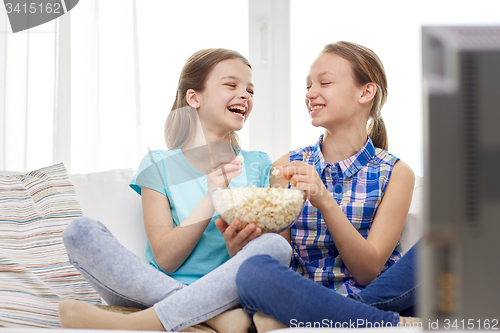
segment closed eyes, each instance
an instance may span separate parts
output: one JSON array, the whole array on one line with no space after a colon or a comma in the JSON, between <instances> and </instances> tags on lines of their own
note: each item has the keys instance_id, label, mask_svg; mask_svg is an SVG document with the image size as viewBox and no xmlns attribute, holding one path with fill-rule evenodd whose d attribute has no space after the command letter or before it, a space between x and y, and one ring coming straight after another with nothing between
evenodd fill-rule
<instances>
[{"instance_id":1,"label":"closed eyes","mask_svg":"<svg viewBox=\"0 0 500 333\"><path fill-rule=\"evenodd\" d=\"M235 89L237 86L236 84L230 83L226 83L225 85L227 86ZM254 91L250 89L247 89L247 91L250 95L254 95Z\"/></svg>"},{"instance_id":2,"label":"closed eyes","mask_svg":"<svg viewBox=\"0 0 500 333\"><path fill-rule=\"evenodd\" d=\"M321 82L320 85L323 86L327 86L333 83L331 82ZM312 85L307 85L306 88L307 92L308 91L311 89Z\"/></svg>"}]
</instances>

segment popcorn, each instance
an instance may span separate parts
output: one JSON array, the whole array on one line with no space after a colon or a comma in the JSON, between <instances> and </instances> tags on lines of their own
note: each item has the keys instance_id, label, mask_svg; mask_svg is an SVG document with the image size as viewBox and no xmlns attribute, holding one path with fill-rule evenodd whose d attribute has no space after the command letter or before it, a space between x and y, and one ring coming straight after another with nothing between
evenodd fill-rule
<instances>
[{"instance_id":1,"label":"popcorn","mask_svg":"<svg viewBox=\"0 0 500 333\"><path fill-rule=\"evenodd\" d=\"M244 161L244 157L241 155L236 156L238 157L238 158L241 162L242 164Z\"/></svg>"},{"instance_id":2,"label":"popcorn","mask_svg":"<svg viewBox=\"0 0 500 333\"><path fill-rule=\"evenodd\" d=\"M273 167L272 172L271 170L271 175L274 176L278 176L279 172L279 169L277 167Z\"/></svg>"},{"instance_id":3,"label":"popcorn","mask_svg":"<svg viewBox=\"0 0 500 333\"><path fill-rule=\"evenodd\" d=\"M217 213L229 223L236 219L240 221L238 232L250 223L254 223L257 227L261 228L263 233L270 232L281 232L291 225L295 221L302 210L305 199L305 193L301 190L293 189L271 188L259 188L254 186L245 188L221 189L213 191L213 200Z\"/></svg>"}]
</instances>

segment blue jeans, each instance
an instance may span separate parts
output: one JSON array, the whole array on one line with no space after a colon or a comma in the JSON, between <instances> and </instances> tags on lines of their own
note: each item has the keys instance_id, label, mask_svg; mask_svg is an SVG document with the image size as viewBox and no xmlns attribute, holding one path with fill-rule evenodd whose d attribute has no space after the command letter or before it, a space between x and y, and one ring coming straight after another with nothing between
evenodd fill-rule
<instances>
[{"instance_id":1,"label":"blue jeans","mask_svg":"<svg viewBox=\"0 0 500 333\"><path fill-rule=\"evenodd\" d=\"M268 254L280 262L288 264L292 253L291 247L283 237L275 234L264 234L250 242L230 260L190 285L184 285L148 264L121 245L118 241L102 223L87 217L80 217L71 222L66 228L63 234L63 239L70 261L108 304L139 308L143 309L153 306L166 331L178 331L211 318L229 309L236 307L239 303L235 280L238 269L245 260L254 255Z\"/></svg>"},{"instance_id":2,"label":"blue jeans","mask_svg":"<svg viewBox=\"0 0 500 333\"><path fill-rule=\"evenodd\" d=\"M236 277L236 283L241 303L247 313L253 314L258 311L275 318L282 323L291 327L309 326L314 327L367 327L394 326L398 325L400 318L399 312L412 308L415 303L415 297L418 287L415 278L417 245L414 245L399 261L358 294L345 297L312 281L293 271L287 266L266 255L260 255L252 257L242 264Z\"/></svg>"}]
</instances>

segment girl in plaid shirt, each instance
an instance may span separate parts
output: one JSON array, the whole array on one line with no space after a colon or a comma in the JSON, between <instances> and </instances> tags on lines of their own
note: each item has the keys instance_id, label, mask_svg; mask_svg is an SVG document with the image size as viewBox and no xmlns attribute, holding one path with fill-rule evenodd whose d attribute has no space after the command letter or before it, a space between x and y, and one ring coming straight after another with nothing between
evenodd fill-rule
<instances>
[{"instance_id":1,"label":"girl in plaid shirt","mask_svg":"<svg viewBox=\"0 0 500 333\"><path fill-rule=\"evenodd\" d=\"M308 200L300 217L292 228L284 232L283 236L290 241L294 249L291 268L309 280L304 279L289 270L282 276L272 276L277 270L264 266L272 273L267 276L274 281L266 292L267 296L260 304L257 296L248 296L261 285L270 285L263 281L251 282L255 277L247 266L242 266L237 283L242 303L251 313L260 308L262 302L274 302L269 293L276 289L289 296L293 293L282 290L279 286L290 289L306 288L308 292L298 299L293 299L293 304L303 303L308 310L319 313L318 308L346 317L338 308L324 309L325 303L319 304L315 298L318 293L329 293L320 285L330 289L333 304L339 304L339 294L355 296L401 258L399 240L410 205L414 186L414 174L409 166L386 151L388 147L387 135L380 111L387 98L387 83L384 68L376 54L368 48L348 42L339 42L326 46L311 66L306 82L307 91L305 101L313 126L322 127L326 130L316 144L292 151L278 159L273 165L278 171L277 177L271 178L271 186L289 187L293 186L306 192ZM399 315L393 313L371 319L384 318L394 324L399 323ZM278 317L282 323L291 326L293 317ZM256 257L249 260L262 268L263 262ZM352 300L345 298L344 310L350 307ZM342 318L332 317L334 323ZM281 304L292 302L281 299ZM271 311L264 314L276 314ZM414 266L410 261L408 267Z\"/></svg>"}]
</instances>

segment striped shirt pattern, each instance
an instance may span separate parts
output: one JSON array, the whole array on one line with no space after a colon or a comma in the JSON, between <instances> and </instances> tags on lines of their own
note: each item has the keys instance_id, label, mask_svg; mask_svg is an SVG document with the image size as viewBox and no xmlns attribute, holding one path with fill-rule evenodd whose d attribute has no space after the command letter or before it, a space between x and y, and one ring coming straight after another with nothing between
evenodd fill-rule
<instances>
[{"instance_id":1,"label":"striped shirt pattern","mask_svg":"<svg viewBox=\"0 0 500 333\"><path fill-rule=\"evenodd\" d=\"M315 145L300 148L289 153L290 161L300 161L314 166L330 194L333 196L350 222L366 240L368 235L378 206L382 199L394 165L398 159L384 150L374 147L369 137L364 147L355 155L347 159L334 164L326 163L321 151L323 136L321 136ZM343 295L357 293L363 289L355 280L343 262L322 216L320 212L307 200L301 215L291 228L292 238L292 244L294 251L291 268L306 277ZM384 267L382 273L401 257L401 247L399 242Z\"/></svg>"},{"instance_id":2,"label":"striped shirt pattern","mask_svg":"<svg viewBox=\"0 0 500 333\"><path fill-rule=\"evenodd\" d=\"M22 175L0 176L0 327L28 327L51 328L59 327L58 304L62 299L76 299L98 304L101 298L70 263L62 240L62 232L69 222L82 214L74 188L67 175L63 163Z\"/></svg>"}]
</instances>

